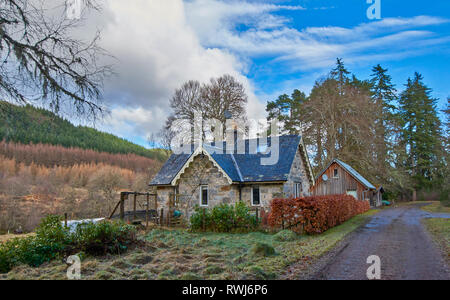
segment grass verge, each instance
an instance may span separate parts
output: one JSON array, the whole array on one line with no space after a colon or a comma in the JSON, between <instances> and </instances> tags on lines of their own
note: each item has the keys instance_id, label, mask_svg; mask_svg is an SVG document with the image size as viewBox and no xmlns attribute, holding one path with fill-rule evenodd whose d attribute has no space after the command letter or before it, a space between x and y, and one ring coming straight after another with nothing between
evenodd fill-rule
<instances>
[{"instance_id":1,"label":"grass verge","mask_svg":"<svg viewBox=\"0 0 450 300\"><path fill-rule=\"evenodd\" d=\"M298 236L282 238L278 235L259 232L240 234L216 233L192 233L185 230L167 230L155 229L146 234L142 234L140 238L148 242L145 249L135 249L121 256L113 255L97 258L87 258L82 261L81 279L205 279L212 280L223 279L227 280L236 279L277 279L286 272L287 268L294 263L303 265L305 269L317 258L332 248L349 233L365 222L368 216L375 214L378 210L372 210L362 215L356 216L343 224L333 228L322 234L313 236ZM67 266L57 261L45 264L38 268L31 268L27 266L18 266L8 273L0 276L4 279L64 279Z\"/></svg>"},{"instance_id":2,"label":"grass verge","mask_svg":"<svg viewBox=\"0 0 450 300\"><path fill-rule=\"evenodd\" d=\"M431 202L426 202L428 203L432 203L429 205L423 206L421 209L428 212L435 213L450 213L450 207L448 207L444 206L441 202L437 201L433 201Z\"/></svg>"},{"instance_id":3,"label":"grass verge","mask_svg":"<svg viewBox=\"0 0 450 300\"><path fill-rule=\"evenodd\" d=\"M450 264L450 219L438 218L430 218L428 219L424 219L423 221L428 231L432 234L433 238L440 248L444 254L444 256L448 264Z\"/></svg>"}]
</instances>

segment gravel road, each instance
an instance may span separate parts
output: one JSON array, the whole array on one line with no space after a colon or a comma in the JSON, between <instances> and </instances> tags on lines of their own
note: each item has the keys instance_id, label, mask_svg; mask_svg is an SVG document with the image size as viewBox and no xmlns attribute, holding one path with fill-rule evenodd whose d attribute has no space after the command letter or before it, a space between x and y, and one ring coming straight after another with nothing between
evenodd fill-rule
<instances>
[{"instance_id":1,"label":"gravel road","mask_svg":"<svg viewBox=\"0 0 450 300\"><path fill-rule=\"evenodd\" d=\"M422 211L417 204L383 210L372 217L368 223L358 229L344 240L331 252L318 262L319 269L310 279L343 280L362 280L367 279L366 272L369 265L366 261L369 256L378 255L381 260L381 279L388 280L392 279L403 280L419 280L423 279L434 280L450 280L450 272L440 252L421 223L421 219L425 218L436 217L450 218L450 214L434 214Z\"/></svg>"}]
</instances>

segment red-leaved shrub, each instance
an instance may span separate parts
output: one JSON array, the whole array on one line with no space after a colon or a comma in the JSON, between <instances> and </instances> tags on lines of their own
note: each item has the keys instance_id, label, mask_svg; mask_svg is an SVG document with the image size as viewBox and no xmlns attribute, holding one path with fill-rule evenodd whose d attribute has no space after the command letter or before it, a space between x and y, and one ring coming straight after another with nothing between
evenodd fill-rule
<instances>
[{"instance_id":1,"label":"red-leaved shrub","mask_svg":"<svg viewBox=\"0 0 450 300\"><path fill-rule=\"evenodd\" d=\"M291 199L273 199L271 205L271 211L268 218L269 225L274 228L289 229L299 233L305 232L309 234L314 234L321 233L348 220L353 216L364 213L370 209L370 205L368 201L360 201L349 195L328 195L326 196L317 196Z\"/></svg>"}]
</instances>

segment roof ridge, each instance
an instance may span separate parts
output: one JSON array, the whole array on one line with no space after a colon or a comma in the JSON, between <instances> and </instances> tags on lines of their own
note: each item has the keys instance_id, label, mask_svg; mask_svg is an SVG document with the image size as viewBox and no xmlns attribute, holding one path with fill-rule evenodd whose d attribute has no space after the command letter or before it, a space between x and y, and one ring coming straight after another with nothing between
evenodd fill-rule
<instances>
[{"instance_id":1,"label":"roof ridge","mask_svg":"<svg viewBox=\"0 0 450 300\"><path fill-rule=\"evenodd\" d=\"M231 154L232 159L237 171L241 182L245 181L243 179L243 178L242 174L237 163L233 154Z\"/></svg>"}]
</instances>

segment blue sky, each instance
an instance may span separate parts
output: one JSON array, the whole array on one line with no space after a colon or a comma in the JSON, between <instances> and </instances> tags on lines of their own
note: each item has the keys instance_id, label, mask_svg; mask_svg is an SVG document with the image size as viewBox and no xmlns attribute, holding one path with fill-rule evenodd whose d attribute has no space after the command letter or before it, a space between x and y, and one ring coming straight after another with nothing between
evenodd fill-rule
<instances>
[{"instance_id":1,"label":"blue sky","mask_svg":"<svg viewBox=\"0 0 450 300\"><path fill-rule=\"evenodd\" d=\"M443 108L450 93L449 86L450 76L450 22L444 22L434 25L418 25L402 30L381 30L373 35L373 39L395 33L411 31L424 32L425 40L437 40L429 45L416 47L413 40L409 40L407 44L399 45L387 45L365 51L357 52L358 56L374 56L373 60L369 59L361 59L354 62L355 58L352 54L342 53L339 57L343 58L351 72L355 73L360 79L368 78L371 73L371 67L379 63L389 71L398 90L402 90L407 78L412 76L416 71L423 74L427 85L433 89L433 97L440 98L439 106ZM363 0L348 0L340 1L322 0L298 0L296 1L280 1L276 4L295 5L314 9L296 10L292 11L286 10L278 11L276 15L287 18L286 25L299 31L313 27L328 27L353 28L364 23L375 23L379 20L370 21L367 17L366 12L370 5ZM302 88L309 91L313 83L320 74L325 74L332 66L328 63L328 67L307 68L303 70L292 70L295 66L295 61L279 62L276 56L263 55L252 58L252 66L247 75L255 84L258 88L256 93L261 97L270 100L282 90L288 92L295 88ZM428 16L439 17L444 20L450 18L450 1L388 0L381 0L381 13L382 19L391 18L413 18L419 16ZM385 52L393 55L384 57ZM303 63L299 62L299 69Z\"/></svg>"},{"instance_id":2,"label":"blue sky","mask_svg":"<svg viewBox=\"0 0 450 300\"><path fill-rule=\"evenodd\" d=\"M368 79L374 65L379 64L388 69L398 90L402 90L407 79L417 71L423 74L425 83L433 90L433 96L439 99L439 109L443 108L449 95L450 70L450 0L381 0L381 20L369 20L366 12L370 5L364 0L310 0L272 1L252 0L243 1L231 0L136 0L130 1L106 0L107 4L101 14L90 17L86 31L102 30L104 48L117 58L116 77L107 82L105 89L106 103L111 111L111 116L99 128L146 146L146 136L159 130L170 113L169 100L176 88L186 81L192 79L206 82L212 77L231 74L243 83L249 96L247 111L250 118L258 119L265 118L265 103L283 93L291 93L294 88L309 93L315 81L326 74L333 66L337 57L343 58L349 70L361 79Z\"/></svg>"}]
</instances>

